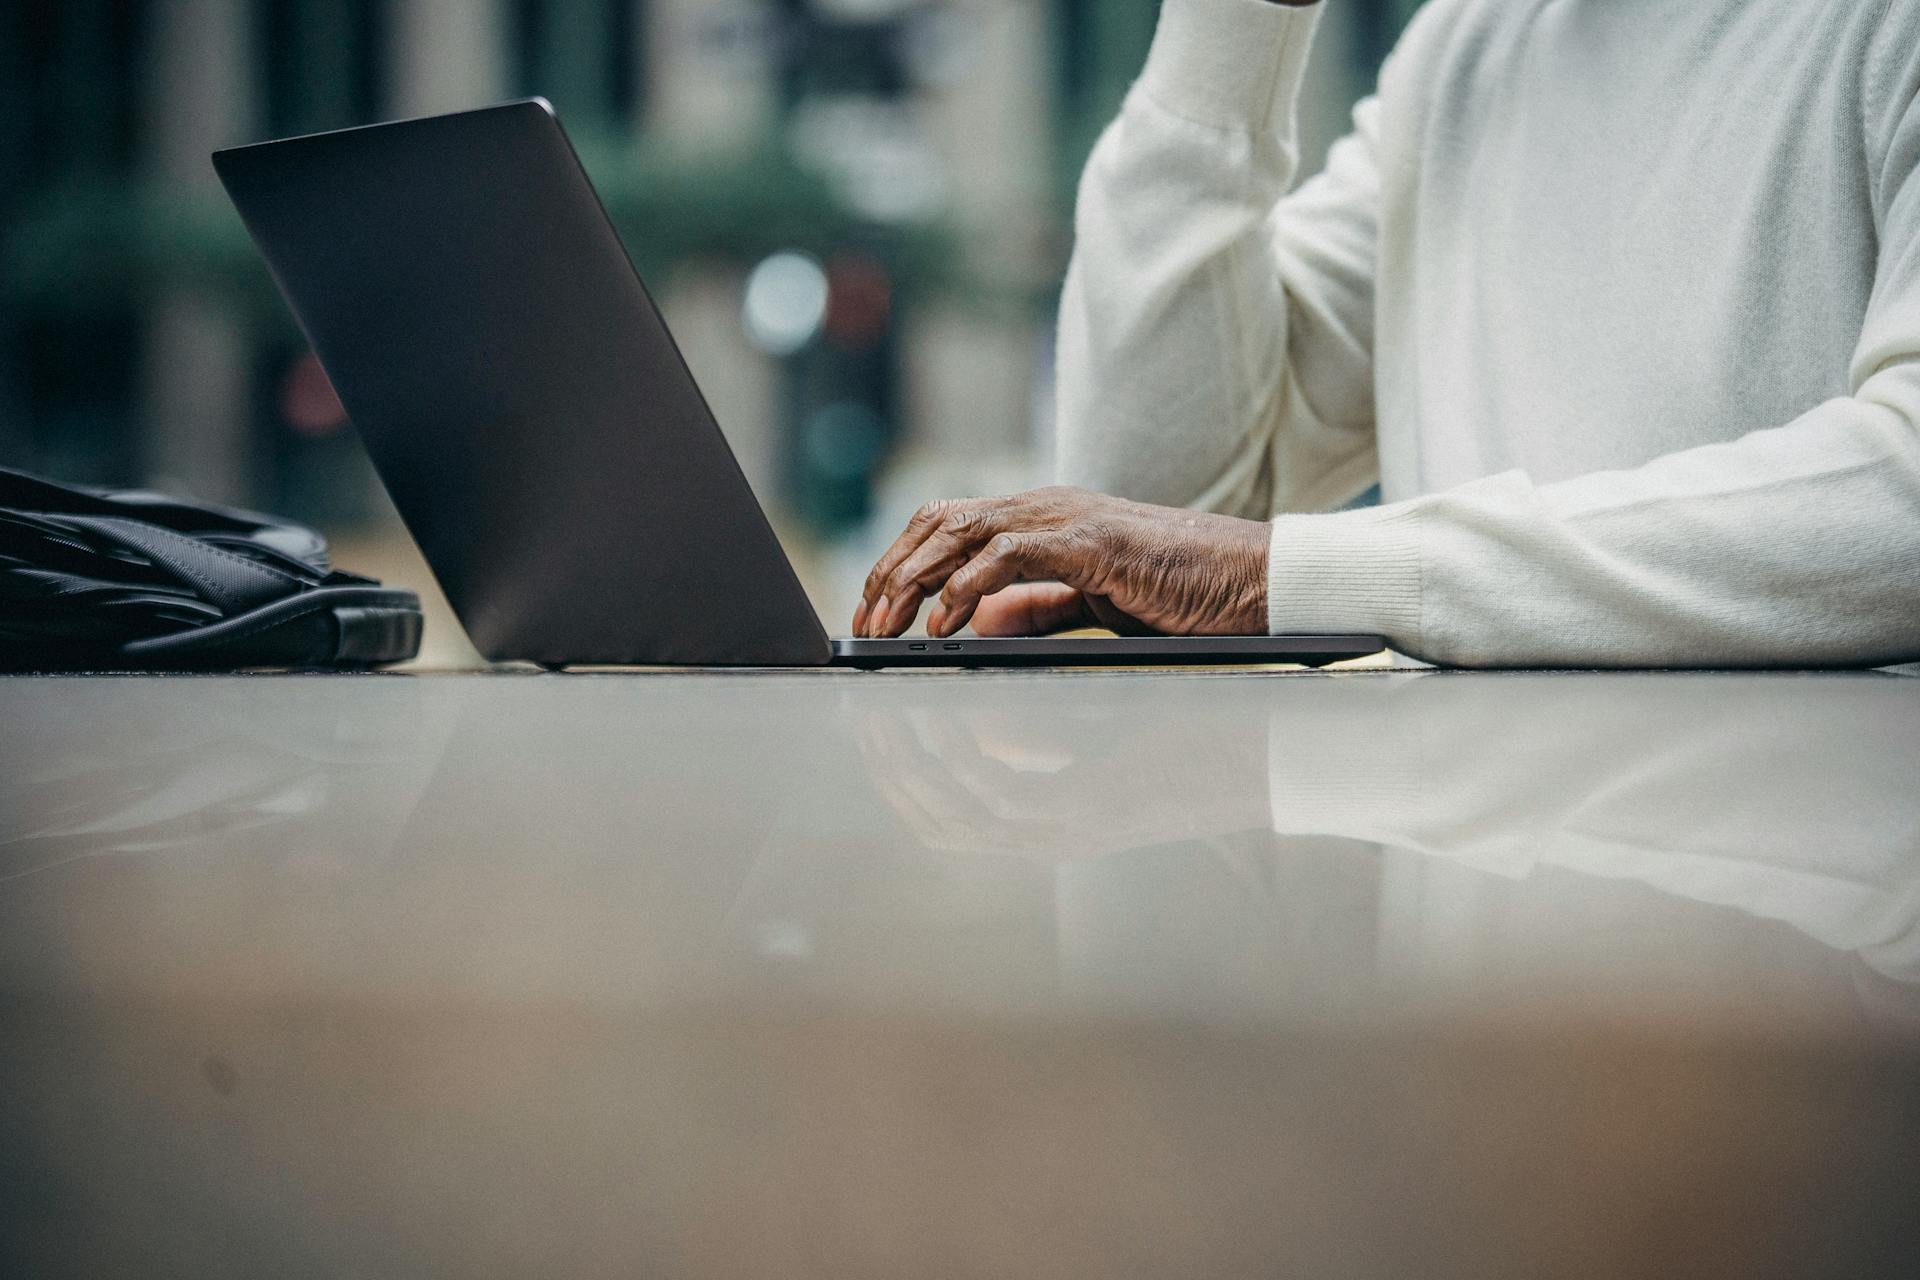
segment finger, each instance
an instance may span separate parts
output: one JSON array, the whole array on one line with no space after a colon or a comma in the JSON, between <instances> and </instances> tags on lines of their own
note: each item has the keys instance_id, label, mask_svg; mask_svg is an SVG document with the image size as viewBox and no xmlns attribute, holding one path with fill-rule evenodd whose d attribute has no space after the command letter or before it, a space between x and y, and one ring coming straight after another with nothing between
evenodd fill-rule
<instances>
[{"instance_id":1,"label":"finger","mask_svg":"<svg viewBox=\"0 0 1920 1280\"><path fill-rule=\"evenodd\" d=\"M1016 500L1003 500L954 512L930 533L915 550L892 571L882 584L881 597L890 603L885 617L871 618L871 624L883 635L899 635L910 627L925 597L938 590L952 573L975 556L983 545L996 534L1030 525L1032 514Z\"/></svg>"},{"instance_id":2,"label":"finger","mask_svg":"<svg viewBox=\"0 0 1920 1280\"><path fill-rule=\"evenodd\" d=\"M945 501L935 501L922 505L910 519L904 529L877 560L867 576L862 589L862 600L870 609L888 573L907 555L944 519L951 504Z\"/></svg>"},{"instance_id":3,"label":"finger","mask_svg":"<svg viewBox=\"0 0 1920 1280\"><path fill-rule=\"evenodd\" d=\"M982 599L971 618L972 627L981 636L1033 636L1097 625L1084 594L1075 588L1059 583L1028 583L1014 585ZM943 603L936 606L929 618L930 633L946 615Z\"/></svg>"},{"instance_id":4,"label":"finger","mask_svg":"<svg viewBox=\"0 0 1920 1280\"><path fill-rule=\"evenodd\" d=\"M877 633L870 628L882 620L874 615L886 612L877 608L887 577L946 520L959 512L980 504L981 500L942 500L927 503L916 512L904 530L878 559L868 575L862 591L863 619L869 626L868 635Z\"/></svg>"},{"instance_id":5,"label":"finger","mask_svg":"<svg viewBox=\"0 0 1920 1280\"><path fill-rule=\"evenodd\" d=\"M1019 581L1063 577L1064 559L1075 543L1068 535L1050 532L999 533L989 540L980 553L950 576L941 594L942 607L936 620L930 619L929 634L951 635L966 625L982 599ZM937 620L939 631L932 628Z\"/></svg>"}]
</instances>

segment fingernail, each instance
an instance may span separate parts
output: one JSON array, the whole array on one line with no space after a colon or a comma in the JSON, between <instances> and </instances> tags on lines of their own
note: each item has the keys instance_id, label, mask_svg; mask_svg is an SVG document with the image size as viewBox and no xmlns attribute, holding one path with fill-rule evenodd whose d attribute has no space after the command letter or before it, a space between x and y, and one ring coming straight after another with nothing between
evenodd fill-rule
<instances>
[{"instance_id":1,"label":"fingernail","mask_svg":"<svg viewBox=\"0 0 1920 1280\"><path fill-rule=\"evenodd\" d=\"M938 638L944 636L947 619L947 610L945 604L936 604L929 613L926 624L927 633L931 636Z\"/></svg>"},{"instance_id":2,"label":"fingernail","mask_svg":"<svg viewBox=\"0 0 1920 1280\"><path fill-rule=\"evenodd\" d=\"M851 630L856 634L860 634L869 611L867 602L863 599L857 603L853 614Z\"/></svg>"},{"instance_id":3,"label":"fingernail","mask_svg":"<svg viewBox=\"0 0 1920 1280\"><path fill-rule=\"evenodd\" d=\"M871 617L876 631L885 627L888 620L890 609L890 603L887 596L883 595L878 597L873 607Z\"/></svg>"}]
</instances>

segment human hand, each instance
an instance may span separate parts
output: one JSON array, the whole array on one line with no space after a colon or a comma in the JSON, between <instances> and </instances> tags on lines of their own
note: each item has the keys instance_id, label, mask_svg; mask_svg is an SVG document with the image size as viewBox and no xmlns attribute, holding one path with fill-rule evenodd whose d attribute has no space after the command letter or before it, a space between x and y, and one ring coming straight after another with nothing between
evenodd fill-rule
<instances>
[{"instance_id":1,"label":"human hand","mask_svg":"<svg viewBox=\"0 0 1920 1280\"><path fill-rule=\"evenodd\" d=\"M928 616L927 632L936 637L952 635L973 620L982 634L1034 634L1093 624L1123 631L1194 635L1262 634L1266 628L1268 526L1257 521L1137 503L1067 487L1047 487L1007 497L932 502L922 508L869 574L851 626L856 636L898 637L911 625L928 595L941 597ZM1019 583L1046 583L1038 586L998 594Z\"/></svg>"}]
</instances>

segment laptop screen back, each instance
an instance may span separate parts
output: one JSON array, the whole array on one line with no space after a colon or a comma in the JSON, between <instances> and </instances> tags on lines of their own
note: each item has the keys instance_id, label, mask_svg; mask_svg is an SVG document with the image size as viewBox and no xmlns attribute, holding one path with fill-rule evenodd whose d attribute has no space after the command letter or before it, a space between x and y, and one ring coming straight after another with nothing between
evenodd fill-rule
<instances>
[{"instance_id":1,"label":"laptop screen back","mask_svg":"<svg viewBox=\"0 0 1920 1280\"><path fill-rule=\"evenodd\" d=\"M217 170L314 347L399 510L480 652L491 658L566 664L819 665L830 660L827 638L747 482L550 108L534 101L227 150L214 156Z\"/></svg>"}]
</instances>

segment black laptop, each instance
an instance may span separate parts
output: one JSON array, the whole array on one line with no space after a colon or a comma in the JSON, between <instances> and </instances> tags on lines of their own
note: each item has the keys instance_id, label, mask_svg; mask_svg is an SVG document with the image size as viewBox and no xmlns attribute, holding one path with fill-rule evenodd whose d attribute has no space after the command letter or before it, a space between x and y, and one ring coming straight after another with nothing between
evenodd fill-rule
<instances>
[{"instance_id":1,"label":"black laptop","mask_svg":"<svg viewBox=\"0 0 1920 1280\"><path fill-rule=\"evenodd\" d=\"M478 650L489 658L547 665L912 666L1322 663L1380 651L1377 636L865 639L829 640L665 324L637 275L551 107L538 98L479 110L246 146L216 153L214 164L358 430L386 487Z\"/></svg>"}]
</instances>

